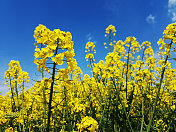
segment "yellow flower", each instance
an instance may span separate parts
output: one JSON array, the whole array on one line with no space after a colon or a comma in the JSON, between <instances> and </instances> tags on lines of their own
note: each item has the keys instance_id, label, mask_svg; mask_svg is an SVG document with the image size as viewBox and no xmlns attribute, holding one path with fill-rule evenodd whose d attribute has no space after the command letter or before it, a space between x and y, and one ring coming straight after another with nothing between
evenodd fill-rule
<instances>
[{"instance_id":1,"label":"yellow flower","mask_svg":"<svg viewBox=\"0 0 176 132\"><path fill-rule=\"evenodd\" d=\"M11 127L10 127L6 129L5 132L13 132L13 128Z\"/></svg>"},{"instance_id":2,"label":"yellow flower","mask_svg":"<svg viewBox=\"0 0 176 132\"><path fill-rule=\"evenodd\" d=\"M171 108L173 110L175 110L175 105L172 105Z\"/></svg>"},{"instance_id":3,"label":"yellow flower","mask_svg":"<svg viewBox=\"0 0 176 132\"><path fill-rule=\"evenodd\" d=\"M98 122L94 119L91 117L87 116L82 119L80 124L77 124L77 126L80 131L84 131L84 129L88 129L90 132L94 132L99 129L97 128L99 127L98 124Z\"/></svg>"},{"instance_id":4,"label":"yellow flower","mask_svg":"<svg viewBox=\"0 0 176 132\"><path fill-rule=\"evenodd\" d=\"M59 53L61 54L57 54L55 57L51 57L52 61L54 61L56 64L60 65L64 64L63 63L64 54L63 53Z\"/></svg>"},{"instance_id":5,"label":"yellow flower","mask_svg":"<svg viewBox=\"0 0 176 132\"><path fill-rule=\"evenodd\" d=\"M92 53L88 53L85 58L87 61L88 59L93 60L94 56Z\"/></svg>"},{"instance_id":6,"label":"yellow flower","mask_svg":"<svg viewBox=\"0 0 176 132\"><path fill-rule=\"evenodd\" d=\"M111 33L116 32L115 26L111 25L110 25L106 28L106 32L108 35L111 31Z\"/></svg>"}]
</instances>

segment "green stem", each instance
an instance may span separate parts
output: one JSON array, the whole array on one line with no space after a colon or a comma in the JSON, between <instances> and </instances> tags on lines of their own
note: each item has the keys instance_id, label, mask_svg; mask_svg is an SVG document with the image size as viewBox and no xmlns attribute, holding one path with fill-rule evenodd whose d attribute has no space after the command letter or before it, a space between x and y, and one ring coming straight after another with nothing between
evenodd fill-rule
<instances>
[{"instance_id":1,"label":"green stem","mask_svg":"<svg viewBox=\"0 0 176 132\"><path fill-rule=\"evenodd\" d=\"M111 32L112 32L110 29L109 38L109 45L112 41ZM111 51L111 44L110 46L110 53Z\"/></svg>"},{"instance_id":2,"label":"green stem","mask_svg":"<svg viewBox=\"0 0 176 132\"><path fill-rule=\"evenodd\" d=\"M14 97L13 90L11 86L11 78L9 77L10 82L11 94L12 94L11 99L12 111L13 112L15 112L15 104ZM10 75L9 74L9 76L10 76Z\"/></svg>"},{"instance_id":3,"label":"green stem","mask_svg":"<svg viewBox=\"0 0 176 132\"><path fill-rule=\"evenodd\" d=\"M22 93L22 112L23 124L23 131L25 132L25 128L24 119L24 115L23 111L24 105L23 103L24 99L24 82L23 80Z\"/></svg>"},{"instance_id":4,"label":"green stem","mask_svg":"<svg viewBox=\"0 0 176 132\"><path fill-rule=\"evenodd\" d=\"M131 41L130 44L128 52L127 65L126 78L126 100L127 98L127 89L128 77L128 70L129 60L129 56L131 45Z\"/></svg>"},{"instance_id":5,"label":"green stem","mask_svg":"<svg viewBox=\"0 0 176 132\"><path fill-rule=\"evenodd\" d=\"M161 86L162 84L165 71L166 67L165 66L162 68L162 72L159 85L156 98L155 100L153 109L151 113L149 123L147 127L147 132L150 132L151 124L153 120L153 118L155 111L157 103L159 98ZM165 60L164 65L166 65L168 59L168 55L167 55ZM171 44L172 44L172 43L171 42Z\"/></svg>"},{"instance_id":6,"label":"green stem","mask_svg":"<svg viewBox=\"0 0 176 132\"><path fill-rule=\"evenodd\" d=\"M68 111L69 112L68 108L67 95L66 91L67 91L66 87L64 85L64 89L65 103L66 110L65 114L66 120L67 118L68 131L71 131L71 127L72 127L70 124L70 119L68 113L69 115ZM65 123L64 122L64 124L65 124Z\"/></svg>"},{"instance_id":7,"label":"green stem","mask_svg":"<svg viewBox=\"0 0 176 132\"><path fill-rule=\"evenodd\" d=\"M144 120L144 98L142 93L142 115L141 128L140 132L144 131L143 130Z\"/></svg>"},{"instance_id":8,"label":"green stem","mask_svg":"<svg viewBox=\"0 0 176 132\"><path fill-rule=\"evenodd\" d=\"M125 115L127 119L127 121L129 125L131 131L133 132L133 130L131 124L129 120L129 115L128 117L127 113L124 102L122 102L122 101L119 95L120 95L120 91L119 90L116 86L115 84L115 80L113 78L113 83L115 87L116 90L117 88L117 95L121 104L123 109L125 113ZM123 95L121 96L123 97ZM125 99L123 99L123 100L124 100Z\"/></svg>"},{"instance_id":9,"label":"green stem","mask_svg":"<svg viewBox=\"0 0 176 132\"><path fill-rule=\"evenodd\" d=\"M43 100L44 98L43 107L44 108L43 110L44 114L43 112L44 122L44 132L46 129L46 95L45 94L46 88L44 84L43 91ZM42 80L44 77L44 69L42 67ZM41 50L43 46L41 43Z\"/></svg>"},{"instance_id":10,"label":"green stem","mask_svg":"<svg viewBox=\"0 0 176 132\"><path fill-rule=\"evenodd\" d=\"M19 106L18 95L17 82L16 80L15 83L15 87L16 95L17 103L17 107L18 113L20 111ZM17 80L17 77L16 78Z\"/></svg>"},{"instance_id":11,"label":"green stem","mask_svg":"<svg viewBox=\"0 0 176 132\"><path fill-rule=\"evenodd\" d=\"M20 112L19 104L18 95L17 82L17 76L15 76L16 81L15 82L15 88L16 94L17 106L17 111ZM18 127L19 125L19 131L21 131L21 126L19 122ZM17 72L16 71L16 73L17 73Z\"/></svg>"},{"instance_id":12,"label":"green stem","mask_svg":"<svg viewBox=\"0 0 176 132\"><path fill-rule=\"evenodd\" d=\"M53 93L54 81L55 75L56 65L58 65L54 62L53 66L52 79L51 87L50 91L50 95L48 107L48 122L46 131L49 132L50 130L50 124L51 110L51 106ZM57 51L58 47L56 47L55 56L57 53Z\"/></svg>"}]
</instances>

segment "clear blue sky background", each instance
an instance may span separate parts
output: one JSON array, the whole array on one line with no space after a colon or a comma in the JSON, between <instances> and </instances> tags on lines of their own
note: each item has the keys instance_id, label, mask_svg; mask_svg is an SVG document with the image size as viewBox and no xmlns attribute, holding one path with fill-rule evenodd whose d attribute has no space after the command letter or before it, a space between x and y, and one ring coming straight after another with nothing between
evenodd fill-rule
<instances>
[{"instance_id":1,"label":"clear blue sky background","mask_svg":"<svg viewBox=\"0 0 176 132\"><path fill-rule=\"evenodd\" d=\"M28 72L31 78L35 78L35 72L39 75L35 64L34 63L34 48L35 50L33 34L35 29L38 24L42 24L52 30L58 28L64 31L70 31L73 37L75 53L78 64L80 66L84 73L90 73L90 69L86 67L87 63L85 59L85 45L90 38L92 42L96 42L96 47L97 53L95 57L96 61L97 62L105 57L107 52L105 49L103 44L105 40L104 36L106 27L111 24L115 26L117 31L117 35L116 39L120 39L124 40L128 36L135 36L140 43L147 40L151 42L156 53L158 49L157 41L168 24L173 23L176 19L176 0L1 0L0 3L0 70L0 92L4 93L9 89L3 84L4 82L3 78L5 72L8 68L8 64L12 59L20 61L21 66L23 70Z\"/></svg>"}]
</instances>

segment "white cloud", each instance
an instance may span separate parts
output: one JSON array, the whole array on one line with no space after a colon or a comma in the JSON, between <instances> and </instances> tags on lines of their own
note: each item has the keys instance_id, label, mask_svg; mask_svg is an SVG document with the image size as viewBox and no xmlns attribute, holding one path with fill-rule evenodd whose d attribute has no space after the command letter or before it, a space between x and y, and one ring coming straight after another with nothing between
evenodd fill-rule
<instances>
[{"instance_id":1,"label":"white cloud","mask_svg":"<svg viewBox=\"0 0 176 132\"><path fill-rule=\"evenodd\" d=\"M98 41L93 41L93 37L91 33L90 33L86 35L87 40L93 42L95 45L97 42Z\"/></svg>"},{"instance_id":2,"label":"white cloud","mask_svg":"<svg viewBox=\"0 0 176 132\"><path fill-rule=\"evenodd\" d=\"M113 12L117 12L118 10L119 1L115 0L107 0L104 6L102 7L108 10Z\"/></svg>"},{"instance_id":3,"label":"white cloud","mask_svg":"<svg viewBox=\"0 0 176 132\"><path fill-rule=\"evenodd\" d=\"M176 6L176 0L169 0L168 5L169 7Z\"/></svg>"},{"instance_id":4,"label":"white cloud","mask_svg":"<svg viewBox=\"0 0 176 132\"><path fill-rule=\"evenodd\" d=\"M91 41L92 39L92 37L88 37L88 41Z\"/></svg>"},{"instance_id":5,"label":"white cloud","mask_svg":"<svg viewBox=\"0 0 176 132\"><path fill-rule=\"evenodd\" d=\"M173 12L172 15L172 21L175 22L176 20L176 12Z\"/></svg>"},{"instance_id":6,"label":"white cloud","mask_svg":"<svg viewBox=\"0 0 176 132\"><path fill-rule=\"evenodd\" d=\"M87 40L90 41L92 40L92 34L90 33L86 35Z\"/></svg>"},{"instance_id":7,"label":"white cloud","mask_svg":"<svg viewBox=\"0 0 176 132\"><path fill-rule=\"evenodd\" d=\"M150 15L146 17L146 21L150 24L156 23L155 16L154 17L151 13Z\"/></svg>"},{"instance_id":8,"label":"white cloud","mask_svg":"<svg viewBox=\"0 0 176 132\"><path fill-rule=\"evenodd\" d=\"M110 13L112 14L110 15L118 16L120 13L120 7L122 6L120 1L118 0L105 0L105 2L102 7L104 9Z\"/></svg>"},{"instance_id":9,"label":"white cloud","mask_svg":"<svg viewBox=\"0 0 176 132\"><path fill-rule=\"evenodd\" d=\"M168 12L171 17L172 21L175 22L176 20L176 0L169 0L168 3Z\"/></svg>"}]
</instances>

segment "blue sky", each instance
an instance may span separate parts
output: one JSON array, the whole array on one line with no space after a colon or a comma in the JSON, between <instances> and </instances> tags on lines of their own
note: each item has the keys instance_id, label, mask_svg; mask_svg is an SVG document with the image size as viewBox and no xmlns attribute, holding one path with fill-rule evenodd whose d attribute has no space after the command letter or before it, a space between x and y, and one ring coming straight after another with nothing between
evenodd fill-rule
<instances>
[{"instance_id":1,"label":"blue sky","mask_svg":"<svg viewBox=\"0 0 176 132\"><path fill-rule=\"evenodd\" d=\"M3 78L5 72L8 68L8 63L12 60L19 60L23 70L28 72L30 77L34 78L38 75L36 66L34 63L34 48L35 50L33 34L35 29L38 24L42 24L51 30L58 28L64 31L70 31L73 37L75 53L75 57L84 74L90 73L90 69L86 67L87 63L85 59L85 44L90 40L96 43L96 50L97 52L95 56L96 62L105 58L107 52L105 49L103 44L106 40L104 36L106 27L111 24L115 26L117 31L116 40L120 39L124 41L127 36L135 36L140 43L147 40L151 42L156 53L158 50L157 40L162 36L162 33L168 24L176 21L176 0L63 0L27 0L29 1L21 0L1 0L0 3L0 69L0 92L4 93L9 89L3 84L4 82Z\"/></svg>"}]
</instances>

